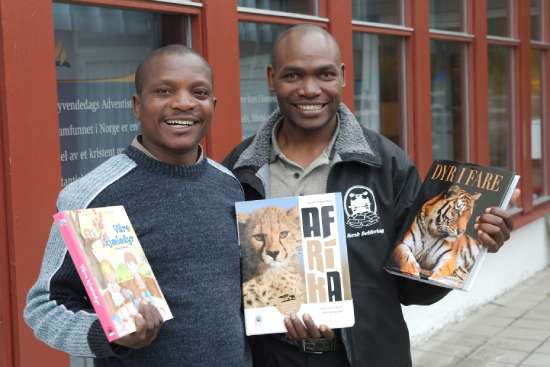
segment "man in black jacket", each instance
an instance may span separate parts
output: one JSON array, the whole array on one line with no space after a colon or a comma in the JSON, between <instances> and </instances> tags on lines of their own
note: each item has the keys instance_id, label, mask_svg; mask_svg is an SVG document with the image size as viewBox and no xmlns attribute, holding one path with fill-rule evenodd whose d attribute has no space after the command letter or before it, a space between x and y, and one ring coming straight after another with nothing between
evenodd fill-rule
<instances>
[{"instance_id":1,"label":"man in black jacket","mask_svg":"<svg viewBox=\"0 0 550 367\"><path fill-rule=\"evenodd\" d=\"M350 272L356 322L354 327L333 331L323 325L317 327L306 314L302 321L294 317L286 319L287 335L271 335L254 337L252 341L255 366L348 366L411 367L409 335L401 310L401 304L430 304L446 296L448 290L390 275L383 270L383 266L420 186L419 175L403 150L378 133L363 128L341 100L344 83L344 68L336 41L323 29L309 25L299 25L284 32L274 45L272 62L267 71L269 86L276 94L279 107L253 137L246 139L226 157L224 164L232 170L243 186L247 200L328 192L342 192L347 210L352 199L360 196L369 200L373 214L368 222L360 223L346 219ZM494 208L479 219L480 239L491 251L496 251L509 236L512 223L504 211ZM304 351L302 339L313 339L313 350ZM330 343L314 343L318 339L330 339Z\"/></svg>"}]
</instances>

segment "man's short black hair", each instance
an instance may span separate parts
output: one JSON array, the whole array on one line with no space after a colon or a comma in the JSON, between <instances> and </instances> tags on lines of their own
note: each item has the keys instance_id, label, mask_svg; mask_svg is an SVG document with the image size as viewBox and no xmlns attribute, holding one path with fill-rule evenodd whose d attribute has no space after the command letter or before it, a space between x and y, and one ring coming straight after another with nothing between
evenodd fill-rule
<instances>
[{"instance_id":1,"label":"man's short black hair","mask_svg":"<svg viewBox=\"0 0 550 367\"><path fill-rule=\"evenodd\" d=\"M193 55L199 58L204 63L207 68L210 75L210 79L212 82L212 71L210 66L206 60L198 53L194 50L183 45L179 44L171 44L154 50L140 63L136 70L135 75L135 90L137 95L141 94L145 77L146 69L147 64L153 59L157 57L157 56L169 54L182 56L189 55Z\"/></svg>"},{"instance_id":2,"label":"man's short black hair","mask_svg":"<svg viewBox=\"0 0 550 367\"><path fill-rule=\"evenodd\" d=\"M323 35L331 43L335 46L338 53L338 57L340 57L340 48L335 38L327 31L325 29L313 24L299 24L289 28L280 34L277 38L272 48L271 55L271 66L276 70L277 55L279 48L280 43L284 40L289 36L295 33L301 33L305 34L310 33L317 33Z\"/></svg>"}]
</instances>

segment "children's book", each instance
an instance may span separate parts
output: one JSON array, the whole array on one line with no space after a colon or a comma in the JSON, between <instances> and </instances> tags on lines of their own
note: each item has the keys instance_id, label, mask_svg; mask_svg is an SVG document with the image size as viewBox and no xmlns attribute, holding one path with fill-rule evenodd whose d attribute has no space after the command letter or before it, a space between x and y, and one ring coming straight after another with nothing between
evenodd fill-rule
<instances>
[{"instance_id":1,"label":"children's book","mask_svg":"<svg viewBox=\"0 0 550 367\"><path fill-rule=\"evenodd\" d=\"M138 312L140 302L145 301L154 305L159 311L164 321L174 318L173 317L123 206L62 211L55 214L54 219L76 268L108 340L111 342L135 331L136 327L132 317Z\"/></svg>"},{"instance_id":2,"label":"children's book","mask_svg":"<svg viewBox=\"0 0 550 367\"><path fill-rule=\"evenodd\" d=\"M341 193L301 196L242 202L236 202L239 238L242 254L243 290L245 323L247 335L278 333L286 332L284 317L294 314L301 318L305 312L309 314L317 325L324 324L332 328L350 327L355 323L351 291L342 200Z\"/></svg>"},{"instance_id":3,"label":"children's book","mask_svg":"<svg viewBox=\"0 0 550 367\"><path fill-rule=\"evenodd\" d=\"M506 170L463 162L439 160L434 161L421 188L420 193L413 205L405 226L406 230L400 237L386 265L386 270L391 273L440 286L464 290L470 289L486 254L486 249L480 244L474 227L477 217L483 214L487 207L498 207L506 209L519 179L514 173Z\"/></svg>"}]
</instances>

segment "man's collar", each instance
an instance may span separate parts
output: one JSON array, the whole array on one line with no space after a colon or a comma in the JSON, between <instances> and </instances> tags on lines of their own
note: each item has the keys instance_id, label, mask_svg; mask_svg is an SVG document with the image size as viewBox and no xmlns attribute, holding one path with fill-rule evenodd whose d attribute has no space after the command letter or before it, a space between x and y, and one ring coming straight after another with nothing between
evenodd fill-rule
<instances>
[{"instance_id":1,"label":"man's collar","mask_svg":"<svg viewBox=\"0 0 550 367\"><path fill-rule=\"evenodd\" d=\"M281 127L283 119L281 117L274 125L272 131L271 142L272 142L269 162L272 163L278 158L285 157L278 143L277 136L278 132ZM326 156L327 160L330 160L333 156L333 150L334 144L338 135L340 128L339 116L337 115L337 121L336 128L333 133L328 143L323 150L321 154Z\"/></svg>"},{"instance_id":2,"label":"man's collar","mask_svg":"<svg viewBox=\"0 0 550 367\"><path fill-rule=\"evenodd\" d=\"M282 122L282 118L275 122L275 123L272 129L272 134L271 139L272 143L271 147L270 156L269 162L274 162L279 156L283 154L279 146L277 138L278 130L280 129Z\"/></svg>"},{"instance_id":3,"label":"man's collar","mask_svg":"<svg viewBox=\"0 0 550 367\"><path fill-rule=\"evenodd\" d=\"M159 161L162 161L159 159L150 152L142 143L142 136L140 135L136 135L138 136L135 136L131 144L131 146L139 150L149 157ZM198 157L196 162L194 163L200 163L204 158L204 153L201 145L199 143L198 148Z\"/></svg>"},{"instance_id":4,"label":"man's collar","mask_svg":"<svg viewBox=\"0 0 550 367\"><path fill-rule=\"evenodd\" d=\"M339 130L335 138L334 145L331 154L338 153L342 160L352 160L375 166L381 166L380 156L373 149L371 145L367 140L366 135L353 114L344 104L340 104L337 112L339 121ZM253 139L252 143L244 150L235 164L235 168L249 166L258 168L270 162L271 154L273 128L278 121L283 117L278 108L277 108L260 128Z\"/></svg>"}]
</instances>

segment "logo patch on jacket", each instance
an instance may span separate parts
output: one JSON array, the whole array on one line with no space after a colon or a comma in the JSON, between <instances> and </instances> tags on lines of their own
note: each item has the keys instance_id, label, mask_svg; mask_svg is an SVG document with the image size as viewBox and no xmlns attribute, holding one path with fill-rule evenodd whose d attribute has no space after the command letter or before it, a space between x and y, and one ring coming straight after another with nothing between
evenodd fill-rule
<instances>
[{"instance_id":1,"label":"logo patch on jacket","mask_svg":"<svg viewBox=\"0 0 550 367\"><path fill-rule=\"evenodd\" d=\"M346 224L352 228L359 229L369 227L379 222L380 218L377 212L377 204L372 190L365 186L357 185L349 188L345 194L344 199L344 205L347 219Z\"/></svg>"}]
</instances>

